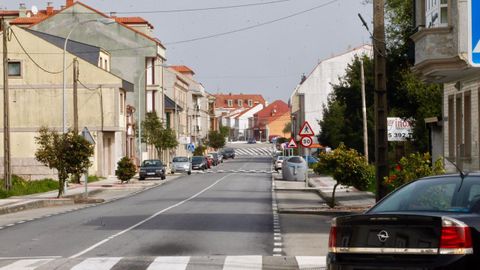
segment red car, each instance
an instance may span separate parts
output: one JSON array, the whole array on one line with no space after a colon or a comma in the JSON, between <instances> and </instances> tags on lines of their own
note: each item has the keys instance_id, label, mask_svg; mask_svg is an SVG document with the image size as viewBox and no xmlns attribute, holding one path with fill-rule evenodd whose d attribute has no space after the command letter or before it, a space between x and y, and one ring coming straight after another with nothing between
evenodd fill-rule
<instances>
[{"instance_id":1,"label":"red car","mask_svg":"<svg viewBox=\"0 0 480 270\"><path fill-rule=\"evenodd\" d=\"M205 157L207 161L207 169L210 169L211 168L213 163L213 159L211 157L207 156L205 156Z\"/></svg>"}]
</instances>

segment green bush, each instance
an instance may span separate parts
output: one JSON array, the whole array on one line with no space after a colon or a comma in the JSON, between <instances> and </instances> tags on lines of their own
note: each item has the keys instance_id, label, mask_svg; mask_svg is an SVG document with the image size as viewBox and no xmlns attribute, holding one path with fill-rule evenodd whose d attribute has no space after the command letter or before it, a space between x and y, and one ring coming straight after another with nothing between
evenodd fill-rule
<instances>
[{"instance_id":1,"label":"green bush","mask_svg":"<svg viewBox=\"0 0 480 270\"><path fill-rule=\"evenodd\" d=\"M319 157L319 161L314 167L314 171L318 174L330 174L337 182L333 190L331 203L329 202L331 207L335 207L335 191L338 185L340 184L348 186L352 186L360 190L367 190L375 178L374 167L368 164L368 162L365 157L359 154L356 150L347 148L343 143L336 149L327 153L321 153Z\"/></svg>"},{"instance_id":2,"label":"green bush","mask_svg":"<svg viewBox=\"0 0 480 270\"><path fill-rule=\"evenodd\" d=\"M105 179L105 177L101 177L94 175L89 175L88 178L88 183L96 182L101 180Z\"/></svg>"},{"instance_id":3,"label":"green bush","mask_svg":"<svg viewBox=\"0 0 480 270\"><path fill-rule=\"evenodd\" d=\"M445 171L442 159L437 159L432 165L430 161L431 157L429 153L419 154L421 153L414 153L401 158L398 164L394 164L390 171L389 176L384 178L384 182L387 187L392 190L400 186L416 179L428 176L435 175L444 174Z\"/></svg>"},{"instance_id":4,"label":"green bush","mask_svg":"<svg viewBox=\"0 0 480 270\"><path fill-rule=\"evenodd\" d=\"M12 188L10 191L6 191L0 188L0 198L5 198L13 196L20 196L51 191L54 190L58 190L59 186L58 181L51 179L46 179L35 181L28 181L16 175L12 175ZM3 188L4 184L4 179L0 179L0 184Z\"/></svg>"},{"instance_id":5,"label":"green bush","mask_svg":"<svg viewBox=\"0 0 480 270\"><path fill-rule=\"evenodd\" d=\"M116 175L118 179L120 179L122 183L125 182L129 182L129 181L136 173L136 167L134 163L129 158L125 156L117 163L117 170L115 171L115 175Z\"/></svg>"}]
</instances>

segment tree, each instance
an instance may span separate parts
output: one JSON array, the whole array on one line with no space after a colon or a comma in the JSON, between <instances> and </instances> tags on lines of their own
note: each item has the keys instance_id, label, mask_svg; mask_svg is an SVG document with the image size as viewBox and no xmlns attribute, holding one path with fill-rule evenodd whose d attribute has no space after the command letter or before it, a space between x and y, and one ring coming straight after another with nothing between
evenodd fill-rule
<instances>
[{"instance_id":1,"label":"tree","mask_svg":"<svg viewBox=\"0 0 480 270\"><path fill-rule=\"evenodd\" d=\"M225 137L229 137L230 133L230 127L224 126L220 126L219 131L221 135L225 138Z\"/></svg>"},{"instance_id":2,"label":"tree","mask_svg":"<svg viewBox=\"0 0 480 270\"><path fill-rule=\"evenodd\" d=\"M212 130L210 130L208 136L207 146L214 148L216 150L225 146L225 136L219 132Z\"/></svg>"},{"instance_id":3,"label":"tree","mask_svg":"<svg viewBox=\"0 0 480 270\"><path fill-rule=\"evenodd\" d=\"M159 119L155 112L147 112L145 118L142 122L142 127L143 131L142 136L142 141L155 147L158 156L162 156L163 151L175 148L178 146L178 141L177 141L175 132L169 128L165 129Z\"/></svg>"},{"instance_id":4,"label":"tree","mask_svg":"<svg viewBox=\"0 0 480 270\"><path fill-rule=\"evenodd\" d=\"M206 149L206 147L202 145L200 145L196 147L193 153L194 156L203 156Z\"/></svg>"},{"instance_id":5,"label":"tree","mask_svg":"<svg viewBox=\"0 0 480 270\"><path fill-rule=\"evenodd\" d=\"M117 163L117 170L115 171L115 175L116 175L118 179L120 179L122 183L127 182L128 183L131 178L135 175L136 171L136 167L134 163L129 158L125 156Z\"/></svg>"},{"instance_id":6,"label":"tree","mask_svg":"<svg viewBox=\"0 0 480 270\"><path fill-rule=\"evenodd\" d=\"M291 123L292 122L287 122L289 123L286 123L282 131L284 135L287 134L291 134L292 131L291 126L292 128Z\"/></svg>"},{"instance_id":7,"label":"tree","mask_svg":"<svg viewBox=\"0 0 480 270\"><path fill-rule=\"evenodd\" d=\"M332 199L329 203L331 208L335 207L335 194L337 186L341 184L348 186L353 186L360 190L366 190L375 178L374 170L373 166L369 165L365 157L359 154L356 150L347 148L343 143L339 147L332 151L327 153L321 153L319 157L319 161L313 170L318 174L323 173L331 174L333 178L337 181L333 189L332 195Z\"/></svg>"},{"instance_id":8,"label":"tree","mask_svg":"<svg viewBox=\"0 0 480 270\"><path fill-rule=\"evenodd\" d=\"M59 188L58 197L63 196L65 183L69 176L76 174L84 173L91 165L90 157L94 154L94 146L91 144L81 136L70 130L67 133L61 134L49 129L46 127L39 128L39 135L34 139L39 147L35 152L35 156L38 161L52 169L56 169L58 174Z\"/></svg>"}]
</instances>

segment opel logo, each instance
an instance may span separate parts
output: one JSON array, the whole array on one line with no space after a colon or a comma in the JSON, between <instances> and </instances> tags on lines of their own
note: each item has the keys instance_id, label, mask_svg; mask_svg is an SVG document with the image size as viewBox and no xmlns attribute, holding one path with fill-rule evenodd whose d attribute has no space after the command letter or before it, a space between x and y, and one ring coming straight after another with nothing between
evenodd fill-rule
<instances>
[{"instance_id":1,"label":"opel logo","mask_svg":"<svg viewBox=\"0 0 480 270\"><path fill-rule=\"evenodd\" d=\"M387 231L384 230L380 231L377 235L377 236L380 242L386 242L389 237L389 235Z\"/></svg>"}]
</instances>

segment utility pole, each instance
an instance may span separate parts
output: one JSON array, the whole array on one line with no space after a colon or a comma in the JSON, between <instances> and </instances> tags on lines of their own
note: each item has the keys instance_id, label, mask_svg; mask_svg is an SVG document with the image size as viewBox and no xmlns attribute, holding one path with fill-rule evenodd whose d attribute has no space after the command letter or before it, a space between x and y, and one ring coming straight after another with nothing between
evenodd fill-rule
<instances>
[{"instance_id":1,"label":"utility pole","mask_svg":"<svg viewBox=\"0 0 480 270\"><path fill-rule=\"evenodd\" d=\"M364 64L362 59L360 60L361 66L361 85L362 107L363 127L364 152L365 156L365 157L368 163L369 158L368 153L368 132L367 123L366 104L365 85L364 68Z\"/></svg>"},{"instance_id":2,"label":"utility pole","mask_svg":"<svg viewBox=\"0 0 480 270\"><path fill-rule=\"evenodd\" d=\"M2 25L3 47L3 75L4 79L3 83L4 87L3 99L4 103L4 140L4 178L5 188L8 192L12 188L11 176L11 164L10 141L10 136L9 113L9 98L8 75L8 58L7 41L8 25L4 18L2 20Z\"/></svg>"},{"instance_id":3,"label":"utility pole","mask_svg":"<svg viewBox=\"0 0 480 270\"><path fill-rule=\"evenodd\" d=\"M374 28L373 39L374 54L375 74L375 144L376 176L376 200L378 201L387 194L383 182L384 177L388 176L388 153L387 130L387 100L386 77L386 49L385 36L384 13L384 0L374 0L373 3Z\"/></svg>"},{"instance_id":4,"label":"utility pole","mask_svg":"<svg viewBox=\"0 0 480 270\"><path fill-rule=\"evenodd\" d=\"M73 111L74 109L73 115L74 124L73 126L75 135L76 133L77 135L79 131L78 114L78 83L79 73L78 60L76 57L73 62Z\"/></svg>"}]
</instances>

